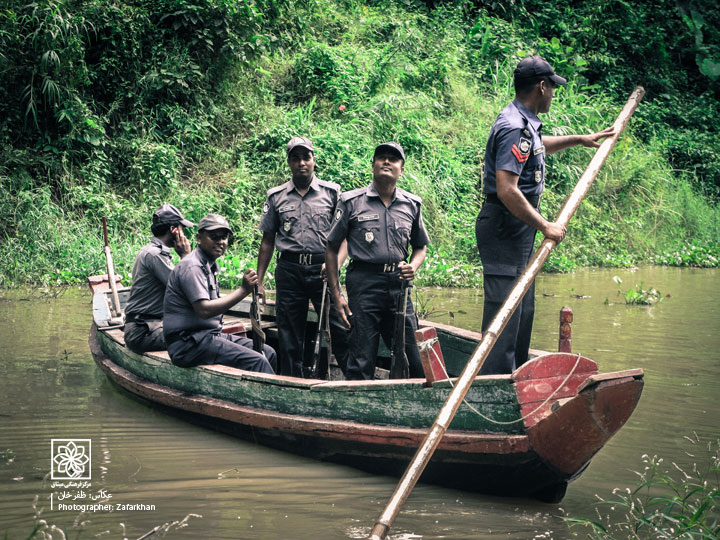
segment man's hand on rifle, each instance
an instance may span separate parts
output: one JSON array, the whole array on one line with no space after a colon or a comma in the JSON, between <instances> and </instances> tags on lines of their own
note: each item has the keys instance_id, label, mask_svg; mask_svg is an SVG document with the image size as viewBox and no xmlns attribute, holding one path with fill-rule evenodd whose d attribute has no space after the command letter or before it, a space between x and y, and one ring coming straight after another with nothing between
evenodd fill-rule
<instances>
[{"instance_id":1,"label":"man's hand on rifle","mask_svg":"<svg viewBox=\"0 0 720 540\"><path fill-rule=\"evenodd\" d=\"M258 309L260 314L264 313L264 308L266 300L266 295L263 283L258 280L258 291L257 295L258 299Z\"/></svg>"},{"instance_id":2,"label":"man's hand on rifle","mask_svg":"<svg viewBox=\"0 0 720 540\"><path fill-rule=\"evenodd\" d=\"M400 279L410 281L414 280L415 274L415 270L412 265L405 261L398 262L398 268L400 272Z\"/></svg>"},{"instance_id":3,"label":"man's hand on rifle","mask_svg":"<svg viewBox=\"0 0 720 540\"><path fill-rule=\"evenodd\" d=\"M241 288L244 289L246 295L251 293L255 285L259 283L259 279L254 269L246 269L243 275L242 283Z\"/></svg>"}]
</instances>

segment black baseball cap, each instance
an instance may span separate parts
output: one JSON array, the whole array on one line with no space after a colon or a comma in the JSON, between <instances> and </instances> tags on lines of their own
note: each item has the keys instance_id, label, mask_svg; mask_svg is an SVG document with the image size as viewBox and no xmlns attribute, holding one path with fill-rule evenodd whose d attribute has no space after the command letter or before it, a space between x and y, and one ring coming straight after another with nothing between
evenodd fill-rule
<instances>
[{"instance_id":1,"label":"black baseball cap","mask_svg":"<svg viewBox=\"0 0 720 540\"><path fill-rule=\"evenodd\" d=\"M405 154L403 149L398 143L393 141L383 143L379 144L375 149L373 156L377 155L381 149L389 149L394 153L399 154L403 161L405 161Z\"/></svg>"},{"instance_id":2,"label":"black baseball cap","mask_svg":"<svg viewBox=\"0 0 720 540\"><path fill-rule=\"evenodd\" d=\"M519 62L514 72L514 79L519 80L546 76L557 85L565 85L568 81L564 78L556 75L550 64L540 56L537 55L525 58Z\"/></svg>"},{"instance_id":3,"label":"black baseball cap","mask_svg":"<svg viewBox=\"0 0 720 540\"><path fill-rule=\"evenodd\" d=\"M314 149L313 144L311 140L305 137L301 137L297 136L299 137L294 137L288 142L287 147L287 153L290 154L293 149L297 147L301 147L306 149L314 153Z\"/></svg>"},{"instance_id":4,"label":"black baseball cap","mask_svg":"<svg viewBox=\"0 0 720 540\"><path fill-rule=\"evenodd\" d=\"M156 210L153 215L153 225L172 225L181 224L185 227L194 227L195 224L185 219L181 212L174 206L166 203Z\"/></svg>"},{"instance_id":5,"label":"black baseball cap","mask_svg":"<svg viewBox=\"0 0 720 540\"><path fill-rule=\"evenodd\" d=\"M231 232L231 229L229 223L226 218L218 214L208 214L200 220L198 227L198 231L203 230L208 230L208 231L220 229L225 229Z\"/></svg>"}]
</instances>

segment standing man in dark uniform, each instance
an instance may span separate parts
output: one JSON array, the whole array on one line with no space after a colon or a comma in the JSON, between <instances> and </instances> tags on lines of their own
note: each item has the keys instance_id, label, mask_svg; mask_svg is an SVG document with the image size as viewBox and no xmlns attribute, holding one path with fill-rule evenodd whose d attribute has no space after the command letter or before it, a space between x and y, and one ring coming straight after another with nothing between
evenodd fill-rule
<instances>
[{"instance_id":1,"label":"standing man in dark uniform","mask_svg":"<svg viewBox=\"0 0 720 540\"><path fill-rule=\"evenodd\" d=\"M532 256L536 231L559 243L567 233L565 227L558 223L547 221L539 211L545 176L545 156L574 146L598 147L600 139L613 135L613 128L589 135L543 136L542 124L537 115L549 111L556 86L563 85L568 81L556 74L548 62L538 55L521 60L514 72L515 99L498 116L491 130L486 147L484 170L484 187L485 201L476 221L476 240L483 265L484 287L484 307L482 331L487 329L508 295L516 279L523 271ZM510 373L527 361L534 314L534 283L500 335L481 370L482 374Z\"/></svg>"},{"instance_id":2,"label":"standing man in dark uniform","mask_svg":"<svg viewBox=\"0 0 720 540\"><path fill-rule=\"evenodd\" d=\"M349 380L373 379L380 335L389 348L392 340L393 320L401 289L401 280L411 281L425 258L429 238L422 219L420 198L395 186L404 169L405 155L401 146L393 141L379 145L375 150L372 164L373 182L368 186L344 193L335 215L326 253L329 286L342 321L350 330L350 346L346 375ZM405 325L406 340L405 349L409 364L410 377L423 377L423 370L414 334L418 322L409 297ZM341 244L347 239L347 251L351 259L346 276L348 300L343 297L338 278L338 254ZM408 246L412 246L412 253L408 262Z\"/></svg>"},{"instance_id":3,"label":"standing man in dark uniform","mask_svg":"<svg viewBox=\"0 0 720 540\"><path fill-rule=\"evenodd\" d=\"M128 302L125 309L125 317L124 340L129 349L139 354L148 351L166 350L167 347L163 337L163 301L168 278L174 266L172 260L171 247L177 252L181 259L191 252L190 244L183 231L183 227L194 227L193 223L185 219L177 208L169 204L164 204L153 213L151 230L153 235L148 244L139 251L135 259L132 271L133 281Z\"/></svg>"},{"instance_id":4,"label":"standing man in dark uniform","mask_svg":"<svg viewBox=\"0 0 720 540\"><path fill-rule=\"evenodd\" d=\"M275 247L279 253L275 274L277 295L276 314L279 336L279 374L303 377L305 330L309 299L313 303L316 313L320 314L325 273L325 251L331 224L341 194L340 185L321 180L314 175L315 163L313 142L304 137L294 137L287 144L287 161L292 173L291 180L268 191L259 228L263 234L258 256L258 269L259 291L264 297L263 280ZM345 371L348 333L335 313L331 312L330 322L333 351L341 369ZM343 243L340 267L346 256L346 249Z\"/></svg>"},{"instance_id":5,"label":"standing man in dark uniform","mask_svg":"<svg viewBox=\"0 0 720 540\"><path fill-rule=\"evenodd\" d=\"M225 218L217 214L209 214L199 222L197 237L197 247L191 254L180 261L170 274L164 300L164 334L172 362L181 367L190 367L198 365L221 364L246 370L273 374L276 361L275 351L266 345L262 354L253 350L252 340L244 337L222 333L222 316L225 312L251 292L258 279L254 270L245 270L241 287L221 298L217 277L219 271L216 260L224 254L230 242L231 232L229 224Z\"/></svg>"}]
</instances>

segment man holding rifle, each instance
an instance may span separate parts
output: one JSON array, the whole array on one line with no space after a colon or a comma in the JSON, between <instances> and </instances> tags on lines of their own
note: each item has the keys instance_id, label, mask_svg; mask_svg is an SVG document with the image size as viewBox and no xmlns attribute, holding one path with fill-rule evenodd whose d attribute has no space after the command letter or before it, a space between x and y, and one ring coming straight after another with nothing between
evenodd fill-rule
<instances>
[{"instance_id":1,"label":"man holding rifle","mask_svg":"<svg viewBox=\"0 0 720 540\"><path fill-rule=\"evenodd\" d=\"M500 113L491 130L486 147L483 185L484 203L476 221L476 240L483 265L484 287L484 307L482 331L487 329L508 295L516 279L524 270L533 254L536 231L540 231L546 238L561 242L567 232L563 225L545 220L540 211L540 201L545 185L545 156L574 146L599 147L599 140L614 135L613 127L590 135L545 136L542 132L542 124L537 115L549 111L556 86L566 84L566 80L556 74L548 62L539 56L532 56L519 62L514 72L515 100ZM534 314L534 284L527 293L499 337L483 366L480 374L495 374L510 373L527 361Z\"/></svg>"},{"instance_id":2,"label":"man holding rifle","mask_svg":"<svg viewBox=\"0 0 720 540\"><path fill-rule=\"evenodd\" d=\"M276 361L275 351L269 345L264 345L264 354L254 351L252 339L234 335L222 333L222 315L251 292L254 285L258 283L258 276L252 268L245 271L241 287L230 293L221 297L217 277L219 270L216 260L224 254L231 240L231 232L228 220L217 214L208 214L198 223L197 247L191 254L180 261L170 274L164 300L164 334L168 347L168 352L173 363L181 367L212 364L222 364L246 370L273 374Z\"/></svg>"},{"instance_id":3,"label":"man holding rifle","mask_svg":"<svg viewBox=\"0 0 720 540\"><path fill-rule=\"evenodd\" d=\"M287 161L292 174L291 180L268 191L259 228L263 234L258 256L259 295L264 296L263 280L275 248L279 251L275 273L277 294L276 305L276 318L279 336L279 348L280 374L303 377L305 331L309 299L313 304L316 312L320 317L326 271L325 264L325 249L332 218L335 212L341 193L339 184L321 180L314 175L316 161L313 143L305 137L294 137L287 143ZM344 372L347 350L347 331L334 313L330 320L332 343L339 366ZM340 265L344 262L346 250L343 244Z\"/></svg>"},{"instance_id":4,"label":"man holding rifle","mask_svg":"<svg viewBox=\"0 0 720 540\"><path fill-rule=\"evenodd\" d=\"M194 224L186 219L174 205L164 204L153 213L151 230L153 235L149 243L140 250L135 259L132 271L132 285L129 299L126 306L124 336L125 342L129 349L139 354L148 351L166 350L167 346L163 337L163 301L167 282L173 267L171 249L175 250L182 259L191 252L190 244L184 233L184 227L194 227Z\"/></svg>"},{"instance_id":5,"label":"man holding rifle","mask_svg":"<svg viewBox=\"0 0 720 540\"><path fill-rule=\"evenodd\" d=\"M346 374L349 380L373 379L380 335L388 346L392 348L394 323L393 318L398 310L398 300L402 293L402 283L411 281L425 258L429 238L422 219L420 198L397 187L397 182L404 170L405 155L401 146L394 141L377 145L372 162L373 182L368 186L344 193L334 217L326 254L329 287L342 321L350 330L350 346ZM409 366L409 377L422 377L423 369L414 335L418 323L409 296L403 295L405 319L405 351ZM347 239L347 251L351 259L346 276L348 300L343 297L338 276L338 255L341 245ZM408 263L409 246L413 247Z\"/></svg>"}]
</instances>

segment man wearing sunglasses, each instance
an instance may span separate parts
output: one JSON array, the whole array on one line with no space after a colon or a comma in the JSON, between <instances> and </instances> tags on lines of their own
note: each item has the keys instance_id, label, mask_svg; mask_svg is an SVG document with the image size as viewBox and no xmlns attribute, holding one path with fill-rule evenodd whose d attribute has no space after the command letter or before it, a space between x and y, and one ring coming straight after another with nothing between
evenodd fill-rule
<instances>
[{"instance_id":1,"label":"man wearing sunglasses","mask_svg":"<svg viewBox=\"0 0 720 540\"><path fill-rule=\"evenodd\" d=\"M194 224L186 219L174 205L164 204L153 213L151 230L153 235L149 243L140 250L135 259L132 271L133 281L129 298L125 310L124 340L129 349L137 353L151 351L166 350L167 346L163 337L163 301L167 282L174 265L172 259L171 249L175 250L182 260L191 250L190 244L184 233L184 227L194 227Z\"/></svg>"},{"instance_id":2,"label":"man wearing sunglasses","mask_svg":"<svg viewBox=\"0 0 720 540\"><path fill-rule=\"evenodd\" d=\"M276 354L273 348L265 344L264 355L253 350L251 338L222 333L222 315L250 293L259 280L253 269L245 270L241 287L221 298L217 277L219 270L216 260L223 255L231 241L232 235L228 220L217 214L208 214L198 223L197 248L176 266L169 278L164 300L164 334L171 360L176 365L183 367L213 364L222 364L246 370L273 374L276 363Z\"/></svg>"}]
</instances>

